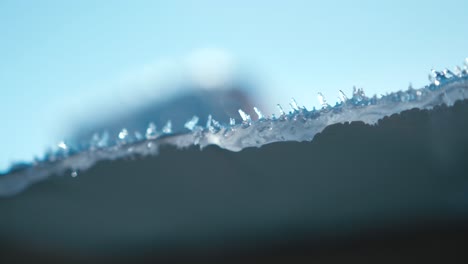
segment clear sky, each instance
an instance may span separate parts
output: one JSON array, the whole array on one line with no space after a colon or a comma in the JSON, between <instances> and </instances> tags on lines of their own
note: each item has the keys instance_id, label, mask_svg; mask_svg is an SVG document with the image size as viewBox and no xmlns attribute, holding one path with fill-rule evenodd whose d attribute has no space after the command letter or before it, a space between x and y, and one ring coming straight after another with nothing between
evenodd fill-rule
<instances>
[{"instance_id":1,"label":"clear sky","mask_svg":"<svg viewBox=\"0 0 468 264\"><path fill-rule=\"evenodd\" d=\"M267 104L287 103L292 96L306 106L317 105L316 93L321 92L333 102L338 90L350 91L353 85L365 88L369 94L406 89L411 81L415 88L426 84L428 71L433 67L441 69L461 64L468 53L468 1L411 1L407 0L377 1L275 1L270 0L252 1L176 1L94 1L42 1L2 0L0 4L0 145L0 171L14 160L28 160L56 142L54 131L65 126L64 117L82 112L96 104L107 103L141 92L132 82L146 82L159 72L166 62L183 61L199 50L220 50L263 80L259 94Z\"/></svg>"}]
</instances>

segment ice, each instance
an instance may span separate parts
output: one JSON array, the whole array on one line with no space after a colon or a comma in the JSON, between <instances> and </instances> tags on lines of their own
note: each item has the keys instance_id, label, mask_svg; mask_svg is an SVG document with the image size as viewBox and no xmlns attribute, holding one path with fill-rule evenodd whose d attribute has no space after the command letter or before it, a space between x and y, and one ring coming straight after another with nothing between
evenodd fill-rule
<instances>
[{"instance_id":1,"label":"ice","mask_svg":"<svg viewBox=\"0 0 468 264\"><path fill-rule=\"evenodd\" d=\"M216 120L212 118L212 125L215 130L218 130L222 128L222 125Z\"/></svg>"},{"instance_id":2,"label":"ice","mask_svg":"<svg viewBox=\"0 0 468 264\"><path fill-rule=\"evenodd\" d=\"M126 140L128 136L128 132L127 129L124 128L119 132L118 137L120 140L124 141Z\"/></svg>"},{"instance_id":3,"label":"ice","mask_svg":"<svg viewBox=\"0 0 468 264\"><path fill-rule=\"evenodd\" d=\"M144 139L143 135L138 131L135 131L134 134L135 139L138 141L140 141Z\"/></svg>"},{"instance_id":4,"label":"ice","mask_svg":"<svg viewBox=\"0 0 468 264\"><path fill-rule=\"evenodd\" d=\"M146 130L146 139L154 139L158 137L158 134L156 125L152 122L150 122Z\"/></svg>"},{"instance_id":5,"label":"ice","mask_svg":"<svg viewBox=\"0 0 468 264\"><path fill-rule=\"evenodd\" d=\"M293 111L295 111L295 112L300 110L300 109L295 99L293 98L291 98L291 100L290 105Z\"/></svg>"},{"instance_id":6,"label":"ice","mask_svg":"<svg viewBox=\"0 0 468 264\"><path fill-rule=\"evenodd\" d=\"M325 98L322 93L319 92L318 94L318 98L319 102L322 107L323 108L327 108L328 106L328 104Z\"/></svg>"},{"instance_id":7,"label":"ice","mask_svg":"<svg viewBox=\"0 0 468 264\"><path fill-rule=\"evenodd\" d=\"M193 116L191 119L184 124L184 127L192 131L193 131L197 124L199 120L200 119L196 116Z\"/></svg>"},{"instance_id":8,"label":"ice","mask_svg":"<svg viewBox=\"0 0 468 264\"><path fill-rule=\"evenodd\" d=\"M345 103L348 99L345 93L341 90L339 90L339 98L342 103Z\"/></svg>"},{"instance_id":9,"label":"ice","mask_svg":"<svg viewBox=\"0 0 468 264\"><path fill-rule=\"evenodd\" d=\"M217 121L213 119L211 114L210 114L207 119L206 129L210 132L212 133L216 133L220 130L221 126L218 121Z\"/></svg>"},{"instance_id":10,"label":"ice","mask_svg":"<svg viewBox=\"0 0 468 264\"><path fill-rule=\"evenodd\" d=\"M239 109L238 111L244 123L249 123L251 122L251 118L250 115L246 114L243 110Z\"/></svg>"},{"instance_id":11,"label":"ice","mask_svg":"<svg viewBox=\"0 0 468 264\"><path fill-rule=\"evenodd\" d=\"M257 107L253 107L254 110L257 115L258 119L259 120L264 119L264 117L262 113Z\"/></svg>"},{"instance_id":12,"label":"ice","mask_svg":"<svg viewBox=\"0 0 468 264\"><path fill-rule=\"evenodd\" d=\"M97 161L118 159L132 155L157 155L160 145L174 145L181 148L196 145L203 148L209 145L216 145L227 150L238 151L248 147L260 147L266 144L282 141L311 141L315 135L330 125L344 122L361 121L368 124L374 124L384 117L414 108L429 109L442 104L453 105L456 101L465 99L465 94L468 89L468 58L463 69L459 67L455 72L447 70L440 71L432 70L430 76L430 84L418 89L410 86L407 90L390 93L380 96L367 97L363 89L354 87L352 97L348 98L343 91L339 90L339 103L332 107L326 101L322 94L318 94L322 108L318 110L314 109L310 111L299 107L293 98L290 104L293 112L286 114L281 106L277 105L280 115L277 119L273 113L270 118L265 118L258 108L253 108L258 117L258 121L254 121L244 110L238 109L243 122L237 125L234 118L229 118L229 124L222 124L215 120L213 116L209 115L205 128L197 126L199 118L194 116L183 125L191 132L183 134L172 134L172 125L170 119L162 129L163 137L157 137L156 125L150 123L146 132L146 137L140 140L138 134L134 132L134 140L130 136L129 131L123 128L114 139L106 132L101 134L95 133L86 147L76 149L62 141L55 147L46 152L44 156L35 160L28 165L12 166L10 174L0 175L0 197L17 193L33 183L47 178L51 175L66 173L70 171L72 176L93 166Z\"/></svg>"},{"instance_id":13,"label":"ice","mask_svg":"<svg viewBox=\"0 0 468 264\"><path fill-rule=\"evenodd\" d=\"M172 132L172 124L171 120L168 120L164 127L162 128L162 132L165 134L171 134Z\"/></svg>"},{"instance_id":14,"label":"ice","mask_svg":"<svg viewBox=\"0 0 468 264\"><path fill-rule=\"evenodd\" d=\"M285 113L281 105L279 104L277 104L277 107L279 111L280 115L281 116L285 116Z\"/></svg>"},{"instance_id":15,"label":"ice","mask_svg":"<svg viewBox=\"0 0 468 264\"><path fill-rule=\"evenodd\" d=\"M57 144L57 145L60 149L65 150L69 149L68 148L68 147L64 141L62 141Z\"/></svg>"}]
</instances>

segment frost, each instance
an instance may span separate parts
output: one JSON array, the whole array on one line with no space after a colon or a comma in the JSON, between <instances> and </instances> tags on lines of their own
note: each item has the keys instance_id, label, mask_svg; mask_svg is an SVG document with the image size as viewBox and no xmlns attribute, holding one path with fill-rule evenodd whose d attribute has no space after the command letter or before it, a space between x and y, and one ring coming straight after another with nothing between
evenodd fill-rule
<instances>
[{"instance_id":1,"label":"frost","mask_svg":"<svg viewBox=\"0 0 468 264\"><path fill-rule=\"evenodd\" d=\"M171 120L168 120L164 127L162 128L162 132L165 134L171 134L172 132L172 124Z\"/></svg>"},{"instance_id":2,"label":"frost","mask_svg":"<svg viewBox=\"0 0 468 264\"><path fill-rule=\"evenodd\" d=\"M184 124L184 127L192 131L194 130L199 120L200 119L196 116L193 116L191 119Z\"/></svg>"},{"instance_id":3,"label":"frost","mask_svg":"<svg viewBox=\"0 0 468 264\"><path fill-rule=\"evenodd\" d=\"M262 113L257 107L253 107L254 110L258 117L258 120L264 119L264 117Z\"/></svg>"},{"instance_id":4,"label":"frost","mask_svg":"<svg viewBox=\"0 0 468 264\"><path fill-rule=\"evenodd\" d=\"M149 122L148 128L146 130L146 139L154 139L158 137L157 129L156 125L152 122L150 124Z\"/></svg>"},{"instance_id":5,"label":"frost","mask_svg":"<svg viewBox=\"0 0 468 264\"><path fill-rule=\"evenodd\" d=\"M12 195L21 191L34 182L41 181L54 174L61 174L68 172L72 177L76 177L79 171L84 171L100 160L110 160L122 158L131 155L157 155L160 145L173 145L181 148L197 145L202 148L212 144L228 150L237 151L250 147L258 147L270 143L282 141L311 141L315 135L330 125L344 122L361 121L368 124L374 124L384 117L414 108L429 109L441 104L452 105L457 101L466 99L465 94L468 89L468 58L463 68L458 67L453 71L446 69L442 71L431 70L429 77L431 84L419 89L415 89L411 86L405 91L400 91L380 96L367 97L363 89L354 87L352 97L348 98L343 91L339 90L339 102L334 106L330 106L321 93L317 93L322 108L318 110L314 109L310 111L304 108L299 107L296 101L292 98L290 105L293 112L285 113L281 105L277 105L280 114L278 118L274 115L264 116L257 107L253 108L259 120L253 121L247 113L240 109L238 110L243 122L236 125L235 118L230 118L229 124L221 124L210 115L204 128L198 125L199 118L195 115L183 125L191 132L183 134L172 134L172 124L170 119L162 129L163 136L159 136L155 125L150 122L144 137L135 131L133 138L125 128L113 137L105 132L101 134L95 133L86 147L74 148L63 141L58 144L56 149L49 150L44 157L26 165L22 164L12 167L9 174L0 175L0 196Z\"/></svg>"},{"instance_id":6,"label":"frost","mask_svg":"<svg viewBox=\"0 0 468 264\"><path fill-rule=\"evenodd\" d=\"M127 129L123 128L125 129L123 129L119 132L118 137L120 140L125 141L128 136L128 132Z\"/></svg>"},{"instance_id":7,"label":"frost","mask_svg":"<svg viewBox=\"0 0 468 264\"><path fill-rule=\"evenodd\" d=\"M238 111L244 123L249 123L251 122L251 118L250 115L246 114L243 110L239 109Z\"/></svg>"},{"instance_id":8,"label":"frost","mask_svg":"<svg viewBox=\"0 0 468 264\"><path fill-rule=\"evenodd\" d=\"M281 117L282 115L282 117L285 116L285 113L281 105L279 104L277 104L277 107L279 111Z\"/></svg>"},{"instance_id":9,"label":"frost","mask_svg":"<svg viewBox=\"0 0 468 264\"><path fill-rule=\"evenodd\" d=\"M64 141L62 141L57 145L60 149L65 150L67 150L68 146L66 145Z\"/></svg>"},{"instance_id":10,"label":"frost","mask_svg":"<svg viewBox=\"0 0 468 264\"><path fill-rule=\"evenodd\" d=\"M300 108L299 108L297 103L295 99L293 98L291 98L291 100L290 105L293 111L295 111L295 112L300 110Z\"/></svg>"}]
</instances>

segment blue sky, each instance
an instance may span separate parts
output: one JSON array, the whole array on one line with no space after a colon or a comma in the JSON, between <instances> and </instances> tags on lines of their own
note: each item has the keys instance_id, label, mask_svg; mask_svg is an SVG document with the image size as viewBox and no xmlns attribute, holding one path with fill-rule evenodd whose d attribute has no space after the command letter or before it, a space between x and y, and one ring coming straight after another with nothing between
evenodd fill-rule
<instances>
[{"instance_id":1,"label":"blue sky","mask_svg":"<svg viewBox=\"0 0 468 264\"><path fill-rule=\"evenodd\" d=\"M41 1L1 0L0 5L0 143L2 147L0 154L0 171L14 160L28 160L59 140L55 132L68 124L62 120L85 112L97 105L110 103L140 92L131 82L121 85L121 79L148 78L152 71L141 74L150 65L159 65L166 61L183 61L199 50L221 50L234 59L238 67L245 68L258 75L262 82L258 95L268 104L287 103L292 96L306 106L317 105L316 93L321 92L333 102L339 89L350 91L353 85L364 87L369 94L406 89L411 81L416 88L426 84L428 71L432 68L452 67L463 62L468 53L468 1L311 1L198 1ZM118 85L120 97L114 95Z\"/></svg>"}]
</instances>

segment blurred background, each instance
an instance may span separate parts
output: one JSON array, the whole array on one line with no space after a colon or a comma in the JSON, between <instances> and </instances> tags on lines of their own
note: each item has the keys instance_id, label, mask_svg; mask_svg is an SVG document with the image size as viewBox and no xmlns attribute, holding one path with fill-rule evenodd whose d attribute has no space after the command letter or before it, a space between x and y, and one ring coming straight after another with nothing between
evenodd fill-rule
<instances>
[{"instance_id":1,"label":"blurred background","mask_svg":"<svg viewBox=\"0 0 468 264\"><path fill-rule=\"evenodd\" d=\"M258 263L257 257L271 263L281 257L288 263L303 259L330 263L354 260L370 263L431 260L447 263L449 258L466 257L465 247L468 234L468 104L466 100L450 107L438 106L429 111L415 109L384 118L373 126L358 122L330 125L310 142L283 142L233 152L210 146L202 150L195 146L182 150L162 145L159 155L99 162L87 170L52 175L15 196L0 198L0 263L43 261L48 263L123 262L208 260ZM114 138L122 128L143 134L151 121L160 130L170 119L174 133L189 131L182 125L196 114L203 126L209 114L222 123L228 123L230 118L240 119L238 108L256 117L252 107L257 106L267 115L277 113L276 104L281 103L287 112L291 96L307 108L320 107L316 94L320 91L333 106L341 89L350 96L353 85L363 89L370 95L426 86L429 70L461 65L468 54L467 19L468 1L257 1L47 1L1 0L0 7L0 174L3 189L31 180L43 167L39 166L2 175L13 162L30 161L63 140L70 145L88 142L96 132L107 132ZM457 89L466 90L466 82L459 81Z\"/></svg>"},{"instance_id":2,"label":"blurred background","mask_svg":"<svg viewBox=\"0 0 468 264\"><path fill-rule=\"evenodd\" d=\"M12 162L26 160L42 155L47 148L64 139L70 141L87 140L94 132L106 129L112 134L122 128L143 130L151 120L160 127L170 118L176 130L183 130L182 124L194 115L199 115L202 120L210 113L218 120L226 122L230 116L238 119L237 109L242 107L248 113L255 104L267 114L275 112L275 105L280 102L285 108L292 96L309 109L318 105L317 92L322 92L331 103L335 102L340 89L349 93L354 85L364 88L369 95L405 89L410 85L421 87L427 83L427 75L431 68L451 67L461 63L467 54L468 40L466 34L468 2L463 0L435 1L297 1L179 1L44 1L4 0L0 3L0 118L1 122L0 137L0 171L5 171Z\"/></svg>"}]
</instances>

